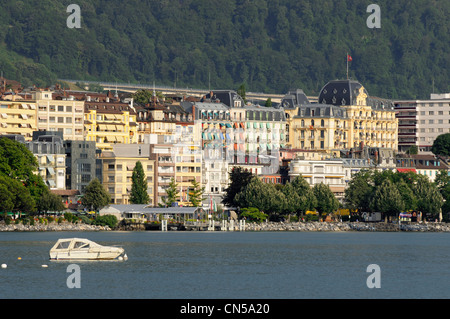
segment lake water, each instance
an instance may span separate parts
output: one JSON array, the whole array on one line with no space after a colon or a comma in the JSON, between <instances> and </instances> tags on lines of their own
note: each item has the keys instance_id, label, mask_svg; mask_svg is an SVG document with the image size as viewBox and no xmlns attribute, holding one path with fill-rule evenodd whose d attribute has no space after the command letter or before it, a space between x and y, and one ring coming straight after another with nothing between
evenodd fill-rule
<instances>
[{"instance_id":1,"label":"lake water","mask_svg":"<svg viewBox=\"0 0 450 319\"><path fill-rule=\"evenodd\" d=\"M0 264L7 264L7 269L0 269L0 298L17 299L61 298L66 299L82 298L159 299L250 299L307 299L337 298L341 299L402 298L450 298L450 234L446 233L367 232L176 232L154 232L22 232L0 233ZM120 245L125 248L128 257L127 261L107 261L75 262L49 261L49 250L58 238L75 237L87 238L104 245ZM73 262L80 267L81 288L67 288L67 278L72 274L66 270ZM380 288L368 288L367 279L372 273L366 270L371 263L380 266Z\"/></svg>"}]
</instances>

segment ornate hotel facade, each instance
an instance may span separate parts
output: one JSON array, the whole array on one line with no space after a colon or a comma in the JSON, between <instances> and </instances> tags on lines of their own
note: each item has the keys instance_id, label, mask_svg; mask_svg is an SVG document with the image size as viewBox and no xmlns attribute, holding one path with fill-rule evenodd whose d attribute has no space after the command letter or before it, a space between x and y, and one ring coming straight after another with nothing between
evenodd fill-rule
<instances>
[{"instance_id":1,"label":"ornate hotel facade","mask_svg":"<svg viewBox=\"0 0 450 319\"><path fill-rule=\"evenodd\" d=\"M311 103L303 98L301 92L292 92L284 97L282 104L285 108L287 123L287 146L295 149L312 150L330 155L339 158L342 151L367 146L397 150L398 144L397 139L398 121L395 116L393 102L369 96L367 91L359 82L348 80L343 81L331 81L323 87L318 98L318 103Z\"/></svg>"}]
</instances>

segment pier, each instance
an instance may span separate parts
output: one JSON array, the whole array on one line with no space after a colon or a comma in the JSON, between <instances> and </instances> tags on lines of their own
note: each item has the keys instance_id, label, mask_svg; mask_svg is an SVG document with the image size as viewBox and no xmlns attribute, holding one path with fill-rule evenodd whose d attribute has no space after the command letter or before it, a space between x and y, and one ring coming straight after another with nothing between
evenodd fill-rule
<instances>
[{"instance_id":1,"label":"pier","mask_svg":"<svg viewBox=\"0 0 450 319\"><path fill-rule=\"evenodd\" d=\"M193 231L246 231L246 225L245 220L240 220L235 222L234 220L227 221L225 220L218 221L214 220L204 221L189 221L184 223L174 224L169 224L166 220L162 220L160 225L154 230L168 231L172 230Z\"/></svg>"}]
</instances>

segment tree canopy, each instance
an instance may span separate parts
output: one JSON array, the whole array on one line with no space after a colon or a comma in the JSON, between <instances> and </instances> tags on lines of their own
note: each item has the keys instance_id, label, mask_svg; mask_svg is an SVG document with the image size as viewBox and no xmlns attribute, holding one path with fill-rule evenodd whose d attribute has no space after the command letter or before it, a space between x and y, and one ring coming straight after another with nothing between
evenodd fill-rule
<instances>
[{"instance_id":1,"label":"tree canopy","mask_svg":"<svg viewBox=\"0 0 450 319\"><path fill-rule=\"evenodd\" d=\"M362 170L353 176L345 193L345 205L352 209L357 209L361 212L373 212L378 211L388 216L396 216L403 211L420 211L426 215L437 217L443 204L443 198L436 184L429 181L428 177L423 175L410 172L406 173L394 172L388 170L381 172L374 170Z\"/></svg>"},{"instance_id":2,"label":"tree canopy","mask_svg":"<svg viewBox=\"0 0 450 319\"><path fill-rule=\"evenodd\" d=\"M236 89L244 82L249 92L285 93L291 88L301 88L310 95L317 95L322 87L330 80L346 78L346 52L353 56L349 68L349 76L360 81L372 96L407 99L428 98L431 92L449 92L449 66L448 49L450 35L448 31L449 1L401 0L396 1L382 0L376 1L381 9L381 29L371 29L366 26L368 3L354 0L331 1L297 0L276 1L262 0L248 1L226 0L220 1L178 0L156 1L80 0L81 29L67 28L67 2L44 0L15 1L4 0L0 14L0 27L5 31L0 34L0 65L5 77L20 81L26 86L35 84L41 86L53 84L56 79L95 80L114 82L153 83L175 87L189 87L219 89L227 88Z\"/></svg>"},{"instance_id":3,"label":"tree canopy","mask_svg":"<svg viewBox=\"0 0 450 319\"><path fill-rule=\"evenodd\" d=\"M9 211L21 213L32 213L36 212L36 205L41 199L44 193L48 192L48 188L44 183L41 176L36 174L38 163L36 157L21 143L5 138L0 138L0 186L3 190L1 196L0 211L6 212Z\"/></svg>"},{"instance_id":4,"label":"tree canopy","mask_svg":"<svg viewBox=\"0 0 450 319\"><path fill-rule=\"evenodd\" d=\"M81 199L81 203L86 209L91 210L98 212L102 208L108 205L111 201L111 197L104 187L97 178L94 178L86 187L84 195Z\"/></svg>"},{"instance_id":5,"label":"tree canopy","mask_svg":"<svg viewBox=\"0 0 450 319\"><path fill-rule=\"evenodd\" d=\"M179 199L178 195L179 197L178 185L173 177L172 177L168 187L165 189L167 196L161 197L162 203L158 203L158 205L162 206L171 207L173 203L177 203Z\"/></svg>"},{"instance_id":6,"label":"tree canopy","mask_svg":"<svg viewBox=\"0 0 450 319\"><path fill-rule=\"evenodd\" d=\"M229 181L230 181L228 186L225 190L225 194L223 196L222 203L228 206L233 207L239 207L239 206L235 198L237 194L243 190L247 184L252 180L253 174L249 171L241 167L233 167L229 174Z\"/></svg>"},{"instance_id":7,"label":"tree canopy","mask_svg":"<svg viewBox=\"0 0 450 319\"><path fill-rule=\"evenodd\" d=\"M131 179L132 179L131 193L129 201L133 204L148 204L150 199L147 191L148 187L147 185L147 181L141 161L137 161L133 170Z\"/></svg>"},{"instance_id":8,"label":"tree canopy","mask_svg":"<svg viewBox=\"0 0 450 319\"><path fill-rule=\"evenodd\" d=\"M202 194L203 195L205 188L201 186L201 185L197 180L193 179L191 182L192 185L189 189L189 193L188 191L189 197L189 201L193 207L200 207L202 203L203 198Z\"/></svg>"},{"instance_id":9,"label":"tree canopy","mask_svg":"<svg viewBox=\"0 0 450 319\"><path fill-rule=\"evenodd\" d=\"M437 137L433 142L433 144L431 150L435 155L450 156L450 133L446 133L438 136Z\"/></svg>"}]
</instances>

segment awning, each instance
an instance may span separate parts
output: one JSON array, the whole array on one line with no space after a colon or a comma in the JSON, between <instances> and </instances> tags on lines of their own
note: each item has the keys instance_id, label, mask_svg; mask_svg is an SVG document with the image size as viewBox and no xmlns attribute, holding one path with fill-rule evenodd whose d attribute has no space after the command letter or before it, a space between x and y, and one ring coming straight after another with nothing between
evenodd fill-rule
<instances>
[{"instance_id":1,"label":"awning","mask_svg":"<svg viewBox=\"0 0 450 319\"><path fill-rule=\"evenodd\" d=\"M403 173L412 172L417 173L416 169L408 168L397 168L397 172Z\"/></svg>"}]
</instances>

